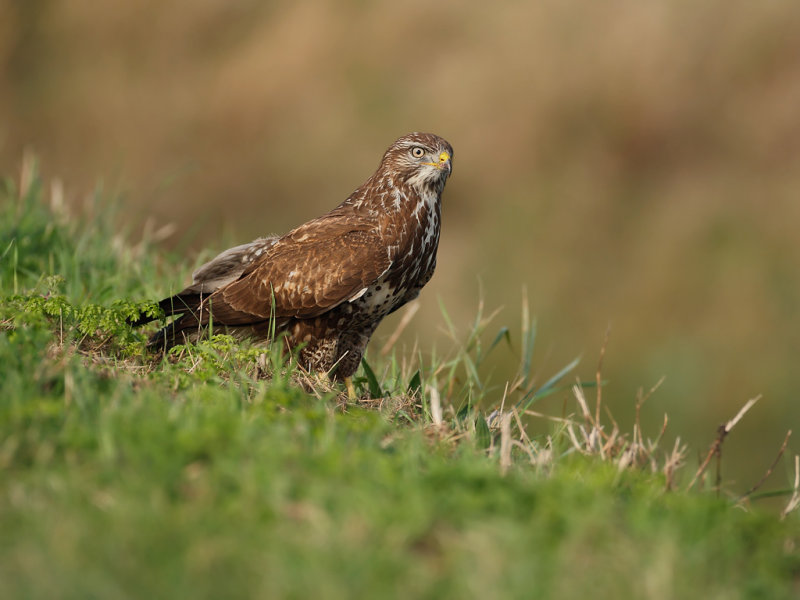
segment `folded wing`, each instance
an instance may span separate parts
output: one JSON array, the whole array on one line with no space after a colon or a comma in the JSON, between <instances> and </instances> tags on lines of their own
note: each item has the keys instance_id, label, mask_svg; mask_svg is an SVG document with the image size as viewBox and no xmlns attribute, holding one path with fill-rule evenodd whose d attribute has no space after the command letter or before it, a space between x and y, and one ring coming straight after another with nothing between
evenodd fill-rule
<instances>
[{"instance_id":1,"label":"folded wing","mask_svg":"<svg viewBox=\"0 0 800 600\"><path fill-rule=\"evenodd\" d=\"M387 250L374 230L342 223L338 224L331 223L326 227L302 227L278 240L261 258L250 265L238 279L222 287L208 298L214 322L229 325L242 325L271 318L274 303L274 317L312 318L320 315L342 303L356 298L385 273L391 265Z\"/></svg>"}]
</instances>

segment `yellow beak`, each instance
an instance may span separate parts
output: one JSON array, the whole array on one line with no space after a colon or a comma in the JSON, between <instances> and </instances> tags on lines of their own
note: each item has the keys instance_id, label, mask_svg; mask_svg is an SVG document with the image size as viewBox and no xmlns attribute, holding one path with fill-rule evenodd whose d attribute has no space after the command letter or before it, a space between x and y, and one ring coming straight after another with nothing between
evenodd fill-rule
<instances>
[{"instance_id":1,"label":"yellow beak","mask_svg":"<svg viewBox=\"0 0 800 600\"><path fill-rule=\"evenodd\" d=\"M449 162L451 157L448 152L444 151L439 154L439 163L433 162L421 163L427 165L434 166L440 169L445 167Z\"/></svg>"}]
</instances>

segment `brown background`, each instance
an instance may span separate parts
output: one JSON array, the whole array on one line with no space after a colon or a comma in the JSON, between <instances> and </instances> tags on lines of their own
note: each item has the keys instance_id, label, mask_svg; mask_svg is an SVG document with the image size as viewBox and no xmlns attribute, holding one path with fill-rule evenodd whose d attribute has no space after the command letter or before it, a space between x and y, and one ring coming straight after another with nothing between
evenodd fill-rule
<instances>
[{"instance_id":1,"label":"brown background","mask_svg":"<svg viewBox=\"0 0 800 600\"><path fill-rule=\"evenodd\" d=\"M671 414L671 430L700 450L746 399L762 392L765 397L729 439L726 476L751 484L771 461L787 428L799 425L800 273L800 6L799 2L564 0L485 2L266 2L230 0L62 2L0 0L0 166L4 174L16 174L26 147L39 154L45 177L63 180L68 202L78 207L100 181L106 195L118 195L136 238L148 214L155 227L174 222L177 233L163 243L194 259L261 234L284 231L335 206L371 173L386 145L408 130L433 131L455 145L455 172L446 190L439 267L404 344L418 340L424 350L449 348L437 302L439 296L456 323L466 329L482 293L488 308L505 307L489 331L509 324L517 349L520 299L525 285L540 326L536 366L543 379L582 353L581 376L591 379L607 325L613 326L606 362L606 397L623 423L630 421L636 388L667 380L645 408L647 423L659 423L663 412ZM496 378L513 369L514 353L502 348L495 361ZM376 335L385 338L394 323L387 323Z\"/></svg>"}]
</instances>

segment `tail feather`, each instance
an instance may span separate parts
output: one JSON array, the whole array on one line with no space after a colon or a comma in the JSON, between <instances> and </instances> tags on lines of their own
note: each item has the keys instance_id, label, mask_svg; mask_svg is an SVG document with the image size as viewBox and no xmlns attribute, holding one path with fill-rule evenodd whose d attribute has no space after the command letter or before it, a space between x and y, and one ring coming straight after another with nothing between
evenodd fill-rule
<instances>
[{"instance_id":1,"label":"tail feather","mask_svg":"<svg viewBox=\"0 0 800 600\"><path fill-rule=\"evenodd\" d=\"M189 315L185 315L176 319L154 333L149 339L147 345L150 348L155 350L159 349L168 350L178 344L186 343L190 337L189 332L197 330L199 326L198 322Z\"/></svg>"},{"instance_id":2,"label":"tail feather","mask_svg":"<svg viewBox=\"0 0 800 600\"><path fill-rule=\"evenodd\" d=\"M142 314L138 318L127 320L132 327L138 327L162 318L173 316L178 317L152 335L148 342L148 347L168 349L176 344L184 343L184 336L180 334L199 325L198 320L195 316L203 301L209 295L200 293L182 293L163 299L158 304L159 308L163 314L154 316Z\"/></svg>"},{"instance_id":3,"label":"tail feather","mask_svg":"<svg viewBox=\"0 0 800 600\"><path fill-rule=\"evenodd\" d=\"M163 314L153 316L141 313L137 319L128 319L128 324L133 327L137 327L159 319L163 316L169 316L178 315L197 310L203 300L208 294L192 293L181 293L161 300L158 305Z\"/></svg>"},{"instance_id":4,"label":"tail feather","mask_svg":"<svg viewBox=\"0 0 800 600\"><path fill-rule=\"evenodd\" d=\"M141 314L135 319L128 319L128 323L133 327L141 326L166 316L178 317L169 324L152 336L148 345L152 347L163 346L169 347L175 344L184 342L184 335L177 335L204 326L208 319L195 318L203 301L214 292L240 278L244 272L265 255L278 239L276 236L268 236L224 251L195 271L192 276L192 284L177 294L159 301L158 305L163 314L153 316Z\"/></svg>"}]
</instances>

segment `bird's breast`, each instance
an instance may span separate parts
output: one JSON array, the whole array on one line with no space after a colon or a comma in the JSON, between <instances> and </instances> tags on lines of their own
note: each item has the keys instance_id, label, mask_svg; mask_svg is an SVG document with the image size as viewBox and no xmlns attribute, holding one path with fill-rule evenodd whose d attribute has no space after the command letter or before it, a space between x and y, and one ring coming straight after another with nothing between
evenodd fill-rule
<instances>
[{"instance_id":1,"label":"bird's breast","mask_svg":"<svg viewBox=\"0 0 800 600\"><path fill-rule=\"evenodd\" d=\"M440 227L440 212L437 198L420 198L399 226L393 238L387 240L387 245L392 255L392 266L353 303L354 309L370 315L374 318L381 318L394 310L414 296L431 277L436 264Z\"/></svg>"}]
</instances>

